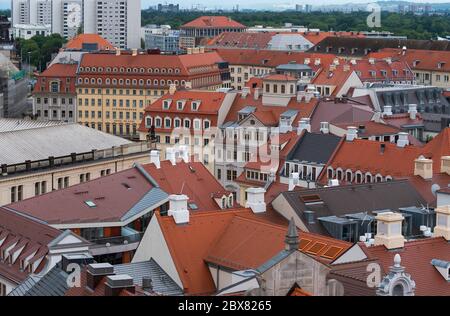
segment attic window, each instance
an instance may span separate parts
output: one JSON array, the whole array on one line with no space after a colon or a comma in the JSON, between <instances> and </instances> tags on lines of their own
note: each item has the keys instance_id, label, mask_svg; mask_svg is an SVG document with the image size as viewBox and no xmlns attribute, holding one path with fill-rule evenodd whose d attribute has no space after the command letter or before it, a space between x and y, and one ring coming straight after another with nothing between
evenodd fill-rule
<instances>
[{"instance_id":1,"label":"attic window","mask_svg":"<svg viewBox=\"0 0 450 316\"><path fill-rule=\"evenodd\" d=\"M189 203L188 205L191 210L198 210L198 208L197 204L193 203Z\"/></svg>"},{"instance_id":2,"label":"attic window","mask_svg":"<svg viewBox=\"0 0 450 316\"><path fill-rule=\"evenodd\" d=\"M97 206L93 201L89 200L88 200L86 201L85 202L85 203L87 206L91 208L95 208Z\"/></svg>"},{"instance_id":3,"label":"attic window","mask_svg":"<svg viewBox=\"0 0 450 316\"><path fill-rule=\"evenodd\" d=\"M300 196L300 200L305 203L313 203L322 202L322 201L319 195L315 194L311 195L308 195Z\"/></svg>"}]
</instances>

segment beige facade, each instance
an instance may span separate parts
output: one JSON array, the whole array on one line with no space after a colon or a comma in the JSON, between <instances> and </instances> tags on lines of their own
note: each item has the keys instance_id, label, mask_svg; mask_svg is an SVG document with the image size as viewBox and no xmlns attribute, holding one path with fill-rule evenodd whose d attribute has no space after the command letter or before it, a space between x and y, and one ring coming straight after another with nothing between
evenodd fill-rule
<instances>
[{"instance_id":1,"label":"beige facade","mask_svg":"<svg viewBox=\"0 0 450 316\"><path fill-rule=\"evenodd\" d=\"M416 79L416 83L419 84L435 86L441 88L446 89L450 88L450 72L429 71L413 69L413 73L414 73Z\"/></svg>"},{"instance_id":2,"label":"beige facade","mask_svg":"<svg viewBox=\"0 0 450 316\"><path fill-rule=\"evenodd\" d=\"M150 163L149 153L152 146L148 143L142 142L109 149L96 151L89 154L81 154L77 155L76 162L72 163L72 156L55 158L54 167L47 167L40 168L36 166L43 162L31 162L30 171L25 171L26 166L17 165L13 166L7 172L0 175L0 205L4 205L36 196L94 179L131 168L136 163Z\"/></svg>"},{"instance_id":3,"label":"beige facade","mask_svg":"<svg viewBox=\"0 0 450 316\"><path fill-rule=\"evenodd\" d=\"M248 83L251 78L256 77L261 77L265 75L269 74L275 70L275 68L269 67L264 67L249 65L230 65L231 83L231 87L237 90L242 90L244 86Z\"/></svg>"}]
</instances>

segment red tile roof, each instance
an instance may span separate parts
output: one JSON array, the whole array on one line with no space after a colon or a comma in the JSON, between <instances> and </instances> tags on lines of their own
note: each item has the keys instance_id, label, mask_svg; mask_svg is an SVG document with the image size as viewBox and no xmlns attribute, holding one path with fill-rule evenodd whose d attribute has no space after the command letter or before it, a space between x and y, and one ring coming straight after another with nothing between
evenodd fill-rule
<instances>
[{"instance_id":1,"label":"red tile roof","mask_svg":"<svg viewBox=\"0 0 450 316\"><path fill-rule=\"evenodd\" d=\"M154 119L157 115L162 118L169 117L173 119L177 117L181 119L188 118L192 121L194 118L205 119L209 119L211 123L211 126L217 126L218 122L218 115L226 94L221 92L186 90L175 91L174 95L167 94L160 98L145 109L145 113L139 129L142 132L148 132L149 128L146 127L146 116L150 116ZM183 110L177 110L177 101L184 101L186 102ZM197 110L193 111L191 106L194 101L200 101L201 103ZM172 102L169 109L163 109L164 100L171 100ZM156 131L170 132L174 127L173 123L170 129L162 128L156 129ZM193 124L191 124L191 130L193 133Z\"/></svg>"},{"instance_id":2,"label":"red tile roof","mask_svg":"<svg viewBox=\"0 0 450 316\"><path fill-rule=\"evenodd\" d=\"M321 67L328 66L332 63L336 56L331 54L312 53L302 52L292 52L268 50L244 49L215 49L223 59L230 63L230 65L248 65L274 68L280 65L294 62L300 64L305 64L305 59L309 59L309 64L307 65L317 72ZM315 62L320 59L320 64L316 66Z\"/></svg>"},{"instance_id":3,"label":"red tile roof","mask_svg":"<svg viewBox=\"0 0 450 316\"><path fill-rule=\"evenodd\" d=\"M387 81L385 80L394 81L410 81L412 82L415 78L413 73L411 69L406 61L398 58L394 58L389 62L383 59L373 59L373 63L370 62L370 59L366 59L356 60L356 65L352 65L352 68L355 70L362 81L364 82Z\"/></svg>"},{"instance_id":4,"label":"red tile roof","mask_svg":"<svg viewBox=\"0 0 450 316\"><path fill-rule=\"evenodd\" d=\"M305 32L301 33L305 38L314 44L317 44L323 40L328 37L352 37L361 38L366 37L362 34L353 32L343 32L345 31L337 32L330 31L328 32L314 32L310 31L312 32Z\"/></svg>"},{"instance_id":5,"label":"red tile roof","mask_svg":"<svg viewBox=\"0 0 450 316\"><path fill-rule=\"evenodd\" d=\"M373 53L370 55L379 58L384 58L393 57L398 58L408 63L411 68L417 70L424 70L442 72L450 72L450 51L415 50L417 49L408 49L404 55L401 49L390 48L386 48L377 53Z\"/></svg>"},{"instance_id":6,"label":"red tile roof","mask_svg":"<svg viewBox=\"0 0 450 316\"><path fill-rule=\"evenodd\" d=\"M371 259L379 259L383 269L387 274L394 261L394 256L398 253L401 257L401 266L405 266L405 272L410 274L416 285L415 295L420 296L450 296L450 283L446 280L443 277L431 263L432 258L446 261L450 261L450 243L441 237L405 242L403 249L393 250L389 250L382 246L365 247L362 243L361 247L366 254Z\"/></svg>"},{"instance_id":7,"label":"red tile roof","mask_svg":"<svg viewBox=\"0 0 450 316\"><path fill-rule=\"evenodd\" d=\"M263 105L262 99L261 95L256 101L253 94L249 94L244 98L240 92L236 97L224 121L225 122L234 122L238 121L238 112L248 106L251 106L256 108L254 113L255 117L262 119L264 123L268 124L269 126L278 125L278 119L281 114L289 110L297 110L298 114L294 120L294 127L298 126L298 121L302 118L309 118L312 114L318 103L318 99L312 98L307 104L304 100L298 103L295 97L291 98L291 99L286 107L274 105ZM263 114L257 112L265 112Z\"/></svg>"},{"instance_id":8,"label":"red tile roof","mask_svg":"<svg viewBox=\"0 0 450 316\"><path fill-rule=\"evenodd\" d=\"M135 167L124 171L56 191L15 203L8 206L8 207L17 211L41 220L51 225L66 224L98 223L107 222L120 222L122 217L154 187ZM96 207L90 207L85 203L88 201L95 203Z\"/></svg>"},{"instance_id":9,"label":"red tile roof","mask_svg":"<svg viewBox=\"0 0 450 316\"><path fill-rule=\"evenodd\" d=\"M419 176L412 176L408 178L410 182L416 189L419 193L427 202L431 207L435 207L437 200L436 196L432 192L432 186L435 184L439 185L442 188L446 189L450 182L450 176L446 173L434 173L432 180L425 180Z\"/></svg>"},{"instance_id":10,"label":"red tile roof","mask_svg":"<svg viewBox=\"0 0 450 316\"><path fill-rule=\"evenodd\" d=\"M335 88L331 94L334 97L341 89L347 81L354 71L352 69L344 70L345 65L338 65L335 70L330 69L328 68L324 68L319 71L316 76L312 81L312 84L322 86L320 85L327 86L334 86Z\"/></svg>"},{"instance_id":11,"label":"red tile roof","mask_svg":"<svg viewBox=\"0 0 450 316\"><path fill-rule=\"evenodd\" d=\"M85 72L85 67L101 67L105 70L96 73L103 75L108 75L105 68L138 68L138 73L123 73L128 76L135 76L139 78L146 77L150 77L156 75L159 77L164 76L175 77L191 75L191 76L198 75L198 73L193 73L191 69L199 67L206 66L212 68L207 71L203 70L200 74L207 72L213 72L217 71L216 67L210 67L224 60L215 52L209 52L205 53L180 55L157 55L139 54L136 56L126 53L122 53L118 56L114 53L88 53L83 55L80 66L84 70L79 72L92 76L97 72ZM154 72L149 73L148 68L171 69L171 73ZM111 72L111 75L120 74L119 72ZM140 68L144 68L144 73L140 73ZM179 73L175 72L178 68Z\"/></svg>"},{"instance_id":12,"label":"red tile roof","mask_svg":"<svg viewBox=\"0 0 450 316\"><path fill-rule=\"evenodd\" d=\"M208 41L207 46L211 47L230 48L258 49L267 49L267 47L272 38L277 33L273 32L224 32Z\"/></svg>"},{"instance_id":13,"label":"red tile roof","mask_svg":"<svg viewBox=\"0 0 450 316\"><path fill-rule=\"evenodd\" d=\"M420 113L416 113L416 119L411 119L409 113L397 113L387 116L383 116L382 120L384 121L388 124L395 127L400 128L407 125L423 125L423 119Z\"/></svg>"},{"instance_id":14,"label":"red tile roof","mask_svg":"<svg viewBox=\"0 0 450 316\"><path fill-rule=\"evenodd\" d=\"M113 50L114 46L107 40L101 37L100 35L96 34L80 34L75 37L66 44L65 47L66 50L82 50L83 48L83 44L97 44L99 50Z\"/></svg>"},{"instance_id":15,"label":"red tile roof","mask_svg":"<svg viewBox=\"0 0 450 316\"><path fill-rule=\"evenodd\" d=\"M242 24L231 19L231 18L224 16L202 16L189 22L181 26L181 29L186 28L235 28L244 29L247 27Z\"/></svg>"},{"instance_id":16,"label":"red tile roof","mask_svg":"<svg viewBox=\"0 0 450 316\"><path fill-rule=\"evenodd\" d=\"M394 178L401 178L413 176L414 172L414 160L422 155L433 160L433 170L435 174L440 172L441 157L450 155L450 128L446 128L437 136L424 147L408 146L401 148L395 144L386 142L382 144L386 146L383 154L380 149L381 143L376 141L357 139L350 141L343 141L327 164L335 169L340 167L344 170L349 169L355 171L359 170L364 173L371 172L373 176L379 173L384 176L390 175ZM320 178L322 181L325 177L326 172L322 172Z\"/></svg>"},{"instance_id":17,"label":"red tile roof","mask_svg":"<svg viewBox=\"0 0 450 316\"><path fill-rule=\"evenodd\" d=\"M38 76L36 84L34 88L34 93L51 93L51 81L58 81L60 85L59 88L60 94L76 94L76 86L77 64L53 64Z\"/></svg>"},{"instance_id":18,"label":"red tile roof","mask_svg":"<svg viewBox=\"0 0 450 316\"><path fill-rule=\"evenodd\" d=\"M268 75L264 77L264 80L271 81L297 81L297 79L291 76L283 74L271 74L273 75Z\"/></svg>"},{"instance_id":19,"label":"red tile roof","mask_svg":"<svg viewBox=\"0 0 450 316\"><path fill-rule=\"evenodd\" d=\"M256 267L264 263L284 249L284 240L287 230L287 226L278 226L261 220L248 209L223 211L191 214L189 225L177 226L172 217L162 217L158 214L156 215L175 265L184 287L185 292L189 295L204 295L214 293L216 289L211 274L205 261L218 262L224 266L231 266L236 269ZM316 242L323 242L326 246L314 257L324 262L329 262L333 259L323 258L323 252L333 246L341 248L339 255L351 246L349 243L314 234L301 232L300 239L305 241L300 243L300 250L307 252Z\"/></svg>"},{"instance_id":20,"label":"red tile roof","mask_svg":"<svg viewBox=\"0 0 450 316\"><path fill-rule=\"evenodd\" d=\"M385 135L392 135L400 133L400 129L389 125L377 122L371 121L357 121L353 122L344 123L332 124L338 127L346 130L349 126L353 126L357 127L364 126L364 132L358 131L358 137L380 136Z\"/></svg>"},{"instance_id":21,"label":"red tile roof","mask_svg":"<svg viewBox=\"0 0 450 316\"><path fill-rule=\"evenodd\" d=\"M9 280L13 283L18 284L27 278L30 273L26 270L20 269L20 261L32 255L30 262L35 262L38 260L42 260L38 267L34 272L40 273L47 263L46 256L49 250L47 245L60 235L61 231L15 213L5 208L0 207L0 252L16 243L15 248L10 250L20 250L19 246L24 246L17 259L11 265L4 260L0 260L0 276Z\"/></svg>"},{"instance_id":22,"label":"red tile roof","mask_svg":"<svg viewBox=\"0 0 450 316\"><path fill-rule=\"evenodd\" d=\"M154 164L143 165L143 167L158 184L162 190L169 194L186 194L189 198L189 203L194 202L198 207L198 211L212 211L218 209L218 204L214 201L214 197L218 192L222 195L225 193L229 194L220 183L208 170L201 162L192 162L186 163L182 160L178 160L176 166L172 165L170 161L161 161L159 170Z\"/></svg>"}]
</instances>

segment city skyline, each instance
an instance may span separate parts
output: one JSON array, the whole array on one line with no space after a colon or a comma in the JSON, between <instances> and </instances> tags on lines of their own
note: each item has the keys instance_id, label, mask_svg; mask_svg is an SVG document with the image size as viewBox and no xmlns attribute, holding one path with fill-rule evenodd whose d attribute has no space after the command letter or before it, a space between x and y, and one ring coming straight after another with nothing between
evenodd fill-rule
<instances>
[{"instance_id":1,"label":"city skyline","mask_svg":"<svg viewBox=\"0 0 450 316\"><path fill-rule=\"evenodd\" d=\"M259 9L263 8L268 9L272 8L276 9L293 7L297 4L329 5L341 5L353 3L369 3L377 1L365 0L319 0L315 1L303 0L294 1L277 0L273 1L269 0L246 0L243 4L237 1L224 5L222 1L216 0L209 1L201 0L168 1L142 0L142 8L145 9L151 6L155 6L159 3L167 3L180 4L180 7L185 8L189 8L193 6L201 6L205 8L213 9L218 8L229 9L235 7L237 4L242 9L254 8ZM415 0L409 2L420 3L449 3L449 0ZM0 0L0 9L6 9L10 8L11 0Z\"/></svg>"}]
</instances>

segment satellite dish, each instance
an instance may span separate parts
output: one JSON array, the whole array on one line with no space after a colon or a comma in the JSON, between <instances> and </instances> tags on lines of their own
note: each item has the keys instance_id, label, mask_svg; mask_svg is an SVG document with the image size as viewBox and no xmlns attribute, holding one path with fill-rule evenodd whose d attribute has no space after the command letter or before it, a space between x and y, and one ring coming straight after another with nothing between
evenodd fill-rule
<instances>
[{"instance_id":1,"label":"satellite dish","mask_svg":"<svg viewBox=\"0 0 450 316\"><path fill-rule=\"evenodd\" d=\"M431 187L431 191L434 196L436 197L436 193L439 189L440 191L440 186L437 184L433 184Z\"/></svg>"}]
</instances>

